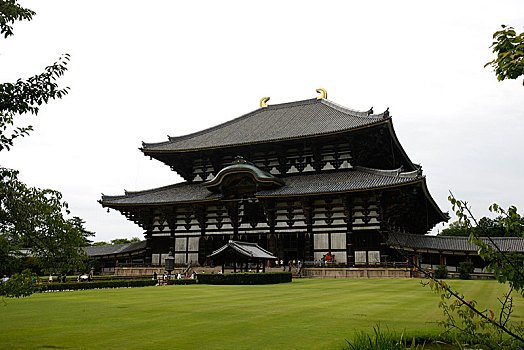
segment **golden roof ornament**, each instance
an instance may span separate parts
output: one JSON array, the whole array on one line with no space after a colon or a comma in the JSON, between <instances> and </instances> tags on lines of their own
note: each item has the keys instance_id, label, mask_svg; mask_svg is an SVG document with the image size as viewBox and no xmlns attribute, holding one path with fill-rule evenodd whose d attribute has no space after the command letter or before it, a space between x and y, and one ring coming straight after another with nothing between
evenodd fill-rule
<instances>
[{"instance_id":1,"label":"golden roof ornament","mask_svg":"<svg viewBox=\"0 0 524 350\"><path fill-rule=\"evenodd\" d=\"M266 108L268 107L267 102L269 99L270 101L270 97L263 97L260 101L260 107L262 108Z\"/></svg>"},{"instance_id":2,"label":"golden roof ornament","mask_svg":"<svg viewBox=\"0 0 524 350\"><path fill-rule=\"evenodd\" d=\"M315 92L320 93L320 96L317 96L318 101L319 100L323 99L327 99L327 91L325 89L321 88L315 90L317 91Z\"/></svg>"}]
</instances>

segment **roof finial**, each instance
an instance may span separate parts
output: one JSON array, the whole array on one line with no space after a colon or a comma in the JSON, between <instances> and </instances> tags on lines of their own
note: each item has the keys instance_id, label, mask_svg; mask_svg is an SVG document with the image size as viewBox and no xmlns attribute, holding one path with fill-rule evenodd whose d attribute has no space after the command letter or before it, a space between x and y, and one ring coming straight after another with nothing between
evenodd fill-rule
<instances>
[{"instance_id":1,"label":"roof finial","mask_svg":"<svg viewBox=\"0 0 524 350\"><path fill-rule=\"evenodd\" d=\"M268 107L267 102L269 99L270 101L270 97L263 97L260 101L260 107L262 108L266 108Z\"/></svg>"},{"instance_id":2,"label":"roof finial","mask_svg":"<svg viewBox=\"0 0 524 350\"><path fill-rule=\"evenodd\" d=\"M316 92L322 94L316 98L319 100L324 99L327 99L327 91L325 89L321 88L317 89L316 88Z\"/></svg>"}]
</instances>

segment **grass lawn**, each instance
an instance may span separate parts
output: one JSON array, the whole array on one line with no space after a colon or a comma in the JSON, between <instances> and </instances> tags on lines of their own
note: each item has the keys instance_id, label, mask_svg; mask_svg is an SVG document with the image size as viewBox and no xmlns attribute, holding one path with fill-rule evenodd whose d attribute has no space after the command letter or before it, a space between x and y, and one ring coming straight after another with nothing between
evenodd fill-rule
<instances>
[{"instance_id":1,"label":"grass lawn","mask_svg":"<svg viewBox=\"0 0 524 350\"><path fill-rule=\"evenodd\" d=\"M374 325L379 324L383 330L405 331L409 335L436 335L440 330L435 323L442 318L438 305L438 297L427 287L423 288L418 280L367 280L336 279L332 280L295 280L291 283L277 285L233 286L189 285L77 291L36 294L21 300L6 300L6 305L0 304L0 349L71 348L88 348L135 349L156 348L211 349L341 349L355 332L361 330L371 331ZM468 298L477 300L482 307L495 307L497 298L506 288L493 281L456 281L450 282ZM516 295L514 320L523 320L524 299Z\"/></svg>"}]
</instances>

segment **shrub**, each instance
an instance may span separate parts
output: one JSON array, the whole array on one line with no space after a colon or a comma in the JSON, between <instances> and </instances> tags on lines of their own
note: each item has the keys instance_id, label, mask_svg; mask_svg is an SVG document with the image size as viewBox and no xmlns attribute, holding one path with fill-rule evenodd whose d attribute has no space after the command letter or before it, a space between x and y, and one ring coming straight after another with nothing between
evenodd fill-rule
<instances>
[{"instance_id":1,"label":"shrub","mask_svg":"<svg viewBox=\"0 0 524 350\"><path fill-rule=\"evenodd\" d=\"M415 350L424 348L424 344L417 345L414 337L411 341L411 345L408 340L404 338L403 332L400 337L396 334L388 331L383 332L378 325L373 327L373 334L362 332L356 334L351 341L346 340L349 350L378 350L382 349L387 350L400 350L413 349Z\"/></svg>"},{"instance_id":2,"label":"shrub","mask_svg":"<svg viewBox=\"0 0 524 350\"><path fill-rule=\"evenodd\" d=\"M10 297L14 297L19 298L28 296L32 294L37 290L37 286L35 282L38 278L35 274L33 274L28 268L20 273L15 274L8 280L6 282L0 283L0 296Z\"/></svg>"},{"instance_id":3,"label":"shrub","mask_svg":"<svg viewBox=\"0 0 524 350\"><path fill-rule=\"evenodd\" d=\"M168 281L168 285L183 285L196 284L198 280L194 279L171 279L169 280Z\"/></svg>"},{"instance_id":4,"label":"shrub","mask_svg":"<svg viewBox=\"0 0 524 350\"><path fill-rule=\"evenodd\" d=\"M50 291L73 290L97 289L104 288L134 287L153 286L157 284L157 280L145 279L139 280L131 280L109 281L85 282L69 282L63 283L41 284L37 287L40 292Z\"/></svg>"},{"instance_id":5,"label":"shrub","mask_svg":"<svg viewBox=\"0 0 524 350\"><path fill-rule=\"evenodd\" d=\"M474 266L472 262L460 262L458 270L460 279L462 279L467 280L471 278L471 272L472 274L474 270Z\"/></svg>"},{"instance_id":6,"label":"shrub","mask_svg":"<svg viewBox=\"0 0 524 350\"><path fill-rule=\"evenodd\" d=\"M446 265L439 265L437 269L434 273L434 277L438 279L447 279L448 275L448 271Z\"/></svg>"},{"instance_id":7,"label":"shrub","mask_svg":"<svg viewBox=\"0 0 524 350\"><path fill-rule=\"evenodd\" d=\"M199 283L208 284L246 285L269 284L283 283L292 281L292 274L289 272L275 272L273 273L240 273L218 274L199 274L197 278Z\"/></svg>"}]
</instances>

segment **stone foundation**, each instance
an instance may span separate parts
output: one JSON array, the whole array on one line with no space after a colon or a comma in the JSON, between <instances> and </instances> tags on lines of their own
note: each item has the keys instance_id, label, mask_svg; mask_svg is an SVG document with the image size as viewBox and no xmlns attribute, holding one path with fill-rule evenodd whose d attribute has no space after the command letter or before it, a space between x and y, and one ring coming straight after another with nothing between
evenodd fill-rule
<instances>
[{"instance_id":1,"label":"stone foundation","mask_svg":"<svg viewBox=\"0 0 524 350\"><path fill-rule=\"evenodd\" d=\"M410 270L405 268L304 268L302 271L302 275L307 278L410 278Z\"/></svg>"},{"instance_id":2,"label":"stone foundation","mask_svg":"<svg viewBox=\"0 0 524 350\"><path fill-rule=\"evenodd\" d=\"M378 268L304 268L301 275L306 278L410 278L410 270L403 268ZM165 272L165 267L116 267L113 275L122 276L142 277L144 276L151 277L155 272L160 275ZM192 267L189 272L195 270L198 274L203 273L209 274L212 273L219 273L222 267L218 266L216 267ZM186 267L173 269L172 274L184 273ZM266 268L266 272L281 272L282 268ZM294 267L291 272L296 273L296 269ZM233 272L230 268L227 273Z\"/></svg>"},{"instance_id":3,"label":"stone foundation","mask_svg":"<svg viewBox=\"0 0 524 350\"><path fill-rule=\"evenodd\" d=\"M151 277L155 272L160 275L166 272L165 267L116 267L114 271L114 275L119 276L130 276L137 277L144 276ZM190 267L189 272L195 271L198 273L217 273L221 271L221 267ZM183 273L186 269L186 267L181 268L175 268L171 274L174 275L179 273Z\"/></svg>"}]
</instances>

